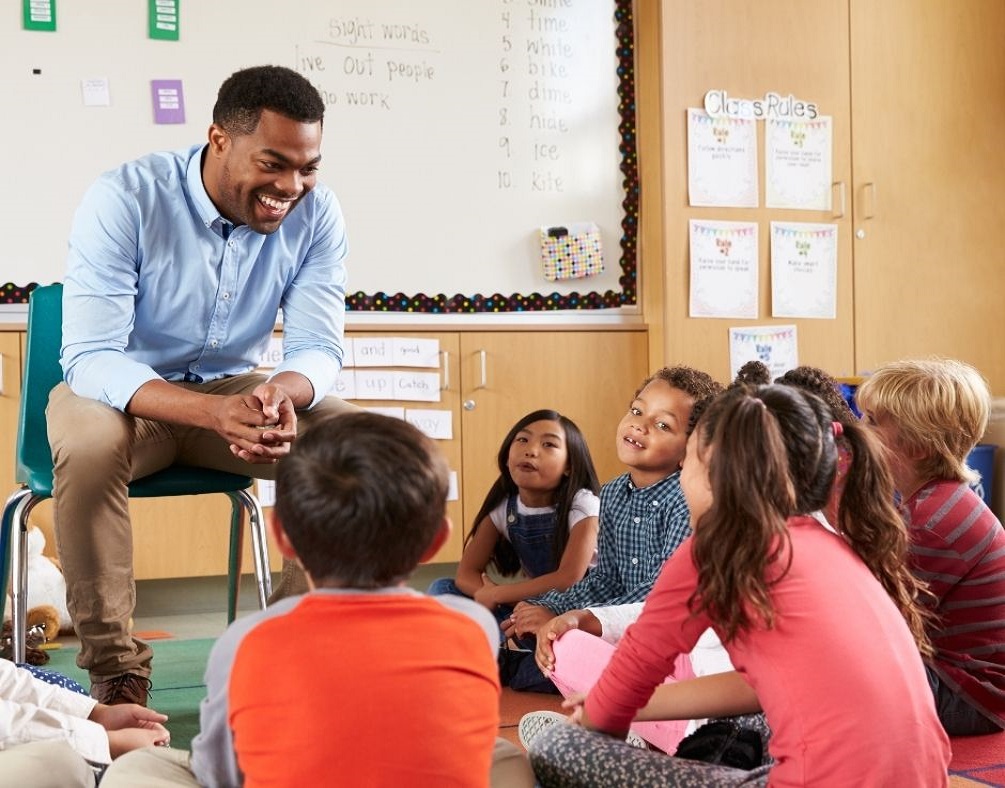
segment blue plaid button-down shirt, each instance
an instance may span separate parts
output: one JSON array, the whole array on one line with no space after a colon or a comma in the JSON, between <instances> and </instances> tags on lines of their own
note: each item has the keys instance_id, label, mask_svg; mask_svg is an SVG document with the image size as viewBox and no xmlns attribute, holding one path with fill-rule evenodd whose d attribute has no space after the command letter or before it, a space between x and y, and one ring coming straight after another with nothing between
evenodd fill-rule
<instances>
[{"instance_id":1,"label":"blue plaid button-down shirt","mask_svg":"<svg viewBox=\"0 0 1005 788\"><path fill-rule=\"evenodd\" d=\"M605 484L600 493L600 520L598 546L598 563L584 578L565 591L551 591L527 601L532 604L544 605L558 614L591 606L624 604L643 600L652 588L666 560L691 532L689 510L679 483L679 471L645 488L636 488L627 473Z\"/></svg>"}]
</instances>

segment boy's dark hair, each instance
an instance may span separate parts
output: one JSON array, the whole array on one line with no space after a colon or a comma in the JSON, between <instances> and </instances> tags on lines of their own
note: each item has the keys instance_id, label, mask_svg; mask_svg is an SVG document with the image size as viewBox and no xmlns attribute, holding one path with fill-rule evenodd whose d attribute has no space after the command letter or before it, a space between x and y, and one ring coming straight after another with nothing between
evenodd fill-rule
<instances>
[{"instance_id":1,"label":"boy's dark hair","mask_svg":"<svg viewBox=\"0 0 1005 788\"><path fill-rule=\"evenodd\" d=\"M564 428L568 470L554 494L556 510L552 541L552 556L557 568L569 538L568 518L576 493L583 488L599 493L599 482L587 443L578 426L570 419L553 410L541 409L530 413L518 420L503 440L497 455L497 465L501 473L487 494L466 538L465 543L472 538L479 525L498 505L517 493L518 489L508 470L508 459L510 447L520 431L536 421L556 421ZM499 538L496 543L491 562L502 575L512 575L521 569L520 561L511 543L506 539Z\"/></svg>"},{"instance_id":2,"label":"boy's dark hair","mask_svg":"<svg viewBox=\"0 0 1005 788\"><path fill-rule=\"evenodd\" d=\"M686 429L688 436L692 432L697 421L701 414L714 397L721 393L723 389L721 385L706 373L686 366L663 367L645 379L635 392L632 399L637 398L644 388L655 380L662 380L672 387L677 389L691 396L693 401L692 409Z\"/></svg>"},{"instance_id":3,"label":"boy's dark hair","mask_svg":"<svg viewBox=\"0 0 1005 788\"><path fill-rule=\"evenodd\" d=\"M217 100L213 109L213 122L229 133L241 135L254 133L263 110L270 110L296 121L304 123L322 122L325 108L319 93L306 78L292 70L281 66L266 65L253 67L237 71L225 80L219 90Z\"/></svg>"},{"instance_id":4,"label":"boy's dark hair","mask_svg":"<svg viewBox=\"0 0 1005 788\"><path fill-rule=\"evenodd\" d=\"M436 535L444 519L449 474L447 463L433 442L413 426L401 420L368 412L357 412L325 418L294 442L290 452L277 466L275 512L305 570L317 586L379 588L398 584L411 574Z\"/></svg>"},{"instance_id":5,"label":"boy's dark hair","mask_svg":"<svg viewBox=\"0 0 1005 788\"><path fill-rule=\"evenodd\" d=\"M733 382L732 387L739 385L764 385L771 382L770 375L770 371L764 363L758 360L751 360L742 365L738 370L735 378Z\"/></svg>"},{"instance_id":6,"label":"boy's dark hair","mask_svg":"<svg viewBox=\"0 0 1005 788\"><path fill-rule=\"evenodd\" d=\"M831 412L833 420L838 421L845 425L858 421L847 402L840 392L839 385L835 379L823 370L812 366L800 366L789 370L775 380L777 384L794 386L813 393L826 403Z\"/></svg>"}]
</instances>

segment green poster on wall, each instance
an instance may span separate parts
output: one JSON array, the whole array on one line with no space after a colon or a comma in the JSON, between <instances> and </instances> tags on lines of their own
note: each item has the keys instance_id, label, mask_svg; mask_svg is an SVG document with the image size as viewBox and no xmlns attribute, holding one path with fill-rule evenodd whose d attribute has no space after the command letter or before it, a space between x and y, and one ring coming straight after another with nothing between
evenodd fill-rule
<instances>
[{"instance_id":1,"label":"green poster on wall","mask_svg":"<svg viewBox=\"0 0 1005 788\"><path fill-rule=\"evenodd\" d=\"M56 0L23 0L23 26L24 30L41 31L56 31Z\"/></svg>"},{"instance_id":2,"label":"green poster on wall","mask_svg":"<svg viewBox=\"0 0 1005 788\"><path fill-rule=\"evenodd\" d=\"M148 8L149 26L149 38L161 40L178 41L180 28L179 15L180 0L149 0Z\"/></svg>"}]
</instances>

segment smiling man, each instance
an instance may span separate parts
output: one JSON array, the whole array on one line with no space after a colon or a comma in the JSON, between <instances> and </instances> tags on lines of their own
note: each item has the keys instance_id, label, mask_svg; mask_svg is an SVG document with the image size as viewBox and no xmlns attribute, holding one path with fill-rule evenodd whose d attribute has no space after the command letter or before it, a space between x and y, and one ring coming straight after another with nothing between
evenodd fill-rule
<instances>
[{"instance_id":1,"label":"smiling man","mask_svg":"<svg viewBox=\"0 0 1005 788\"><path fill-rule=\"evenodd\" d=\"M90 671L92 695L103 703L146 702L152 655L148 645L133 638L128 627L135 601L127 483L176 463L273 479L275 462L288 453L292 441L321 416L353 407L328 395L340 370L343 354L346 237L341 209L332 191L318 182L324 105L315 88L296 72L273 65L238 70L221 85L206 143L172 153L153 153L102 175L87 192L73 220L65 279L62 363L65 381L51 392L47 430L54 458L54 501L57 542L68 589L68 606L82 645L77 665ZM284 359L269 376L254 372L282 310Z\"/></svg>"}]
</instances>

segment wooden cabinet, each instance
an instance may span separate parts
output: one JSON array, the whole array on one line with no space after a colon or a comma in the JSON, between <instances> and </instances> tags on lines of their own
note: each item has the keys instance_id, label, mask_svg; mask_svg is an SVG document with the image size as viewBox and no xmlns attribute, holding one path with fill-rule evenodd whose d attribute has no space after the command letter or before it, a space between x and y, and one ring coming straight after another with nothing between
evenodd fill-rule
<instances>
[{"instance_id":1,"label":"wooden cabinet","mask_svg":"<svg viewBox=\"0 0 1005 788\"><path fill-rule=\"evenodd\" d=\"M1005 224L1005 150L1000 133L1005 124L1005 4L999 0L969 0L963 4L937 0L851 0L851 44L856 371L864 372L883 362L905 357L949 356L964 359L983 371L995 393L1005 392L1005 308L1005 262L1000 235Z\"/></svg>"},{"instance_id":2,"label":"wooden cabinet","mask_svg":"<svg viewBox=\"0 0 1005 788\"><path fill-rule=\"evenodd\" d=\"M19 414L21 379L21 334L14 332L0 332L0 409L0 433L3 437L3 447L0 454L0 493L4 499L15 490L15 448Z\"/></svg>"},{"instance_id":3,"label":"wooden cabinet","mask_svg":"<svg viewBox=\"0 0 1005 788\"><path fill-rule=\"evenodd\" d=\"M728 374L728 326L750 324L797 323L800 362L822 367L838 377L863 373L881 363L910 356L947 355L970 361L984 372L996 392L1005 389L1005 357L999 351L1005 332L1000 295L1005 278L999 233L1005 221L1005 149L998 136L1005 114L1005 5L998 0L949 3L942 0L701 0L640 0L637 4L639 128L642 204L643 299L651 333L651 363L664 358L686 361L724 379ZM688 204L686 109L700 106L709 89L724 89L734 97L755 98L771 91L818 103L821 114L833 117L833 212L691 208ZM689 218L756 221L760 228L760 317L755 321L688 318L688 222ZM774 320L771 315L768 221L832 222L838 229L837 319L831 320ZM759 170L763 185L763 125L759 124Z\"/></svg>"},{"instance_id":4,"label":"wooden cabinet","mask_svg":"<svg viewBox=\"0 0 1005 788\"><path fill-rule=\"evenodd\" d=\"M654 145L661 144L662 172L644 171L642 221L662 224L664 249L661 254L651 228L644 231L651 244L643 250L646 276L642 290L656 277L664 297L645 311L652 328L651 350L657 357L675 360L703 369L725 384L729 378L729 327L748 325L797 324L800 362L821 367L839 376L855 373L850 213L840 218L838 203L833 212L771 209L693 208L688 204L687 108L701 107L707 90L724 89L732 96L751 99L773 91L819 104L821 114L833 116L833 180L848 182L851 175L849 96L847 0L816 0L812 4L791 0L663 0L660 94L649 84L640 113L662 112L662 140L647 126L640 133L642 162ZM689 318L689 218L757 222L759 226L759 317L755 320ZM769 247L769 221L832 222L838 225L837 319L831 320L771 319ZM763 122L757 122L761 206L764 202ZM640 3L639 27L652 26L655 3ZM653 80L652 70L640 73L640 81Z\"/></svg>"},{"instance_id":5,"label":"wooden cabinet","mask_svg":"<svg viewBox=\"0 0 1005 788\"><path fill-rule=\"evenodd\" d=\"M621 473L614 448L614 430L636 389L648 372L646 330L493 331L425 332L385 330L349 332L352 337L407 337L436 338L441 344L443 386L439 403L406 403L409 408L449 409L453 414L453 440L437 441L458 477L459 500L448 503L448 514L455 524L453 536L434 561L459 561L464 536L498 472L496 459L502 438L520 417L539 408L555 408L576 422L588 440L601 481ZM353 400L361 406L385 406L402 402Z\"/></svg>"}]
</instances>

